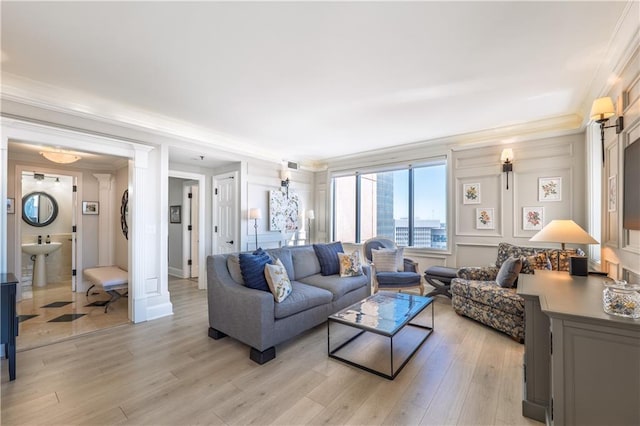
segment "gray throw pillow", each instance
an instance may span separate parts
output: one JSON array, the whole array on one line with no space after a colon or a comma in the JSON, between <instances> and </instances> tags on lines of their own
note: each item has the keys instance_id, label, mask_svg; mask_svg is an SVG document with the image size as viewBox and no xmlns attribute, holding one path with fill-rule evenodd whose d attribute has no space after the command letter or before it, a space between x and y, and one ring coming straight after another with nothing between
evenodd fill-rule
<instances>
[{"instance_id":1,"label":"gray throw pillow","mask_svg":"<svg viewBox=\"0 0 640 426\"><path fill-rule=\"evenodd\" d=\"M514 285L522 268L522 261L521 257L510 257L502 264L499 271L497 276L496 281L501 287L506 288L512 288Z\"/></svg>"}]
</instances>

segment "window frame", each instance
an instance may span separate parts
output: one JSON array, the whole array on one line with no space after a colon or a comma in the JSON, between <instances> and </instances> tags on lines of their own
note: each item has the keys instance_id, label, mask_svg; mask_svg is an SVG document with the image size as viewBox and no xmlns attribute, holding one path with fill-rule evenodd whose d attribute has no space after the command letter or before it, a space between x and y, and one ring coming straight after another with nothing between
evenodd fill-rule
<instances>
[{"instance_id":1,"label":"window frame","mask_svg":"<svg viewBox=\"0 0 640 426\"><path fill-rule=\"evenodd\" d=\"M329 172L329 182L331 193L331 232L332 240L335 240L336 233L336 201L335 178L354 176L356 184L355 199L356 206L355 213L355 240L352 244L362 244L361 237L361 198L361 175L408 170L408 224L409 232L407 249L412 250L435 253L443 255L451 253L451 212L452 208L449 188L450 184L450 169L449 158L446 154L423 159L417 162L384 164L354 169ZM445 248L422 247L414 247L415 203L414 191L415 187L414 173L415 169L439 165L445 165L445 217L447 241Z\"/></svg>"}]
</instances>

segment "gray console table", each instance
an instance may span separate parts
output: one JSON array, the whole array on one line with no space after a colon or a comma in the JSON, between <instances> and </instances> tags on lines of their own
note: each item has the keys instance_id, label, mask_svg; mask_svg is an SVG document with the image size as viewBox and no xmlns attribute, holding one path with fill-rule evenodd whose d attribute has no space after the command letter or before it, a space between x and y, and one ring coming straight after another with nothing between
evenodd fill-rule
<instances>
[{"instance_id":1,"label":"gray console table","mask_svg":"<svg viewBox=\"0 0 640 426\"><path fill-rule=\"evenodd\" d=\"M602 294L604 277L594 276L583 277L570 275L566 272L536 271L534 275L520 275L517 293L525 299L525 337L523 415L553 425L640 425L640 319L629 319L606 314L602 307Z\"/></svg>"}]
</instances>

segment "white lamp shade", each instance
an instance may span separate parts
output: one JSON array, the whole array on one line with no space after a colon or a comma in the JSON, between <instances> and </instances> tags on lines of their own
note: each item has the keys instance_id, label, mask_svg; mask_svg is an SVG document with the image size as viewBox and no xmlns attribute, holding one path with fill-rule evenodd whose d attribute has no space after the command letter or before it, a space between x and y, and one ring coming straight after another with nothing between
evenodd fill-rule
<instances>
[{"instance_id":1,"label":"white lamp shade","mask_svg":"<svg viewBox=\"0 0 640 426\"><path fill-rule=\"evenodd\" d=\"M615 110L612 99L609 97L603 97L597 99L593 102L590 114L590 118L595 121L607 119L615 115Z\"/></svg>"},{"instance_id":2,"label":"white lamp shade","mask_svg":"<svg viewBox=\"0 0 640 426\"><path fill-rule=\"evenodd\" d=\"M307 215L307 219L311 220L315 219L315 215L314 210L308 210Z\"/></svg>"},{"instance_id":3,"label":"white lamp shade","mask_svg":"<svg viewBox=\"0 0 640 426\"><path fill-rule=\"evenodd\" d=\"M249 219L261 219L262 217L261 209L259 208L252 208L250 209L249 210Z\"/></svg>"},{"instance_id":4,"label":"white lamp shade","mask_svg":"<svg viewBox=\"0 0 640 426\"><path fill-rule=\"evenodd\" d=\"M504 162L502 163L509 161L509 162L513 161L514 156L513 155L513 150L510 148L505 148L507 149L503 149L501 156L501 162Z\"/></svg>"},{"instance_id":5,"label":"white lamp shade","mask_svg":"<svg viewBox=\"0 0 640 426\"><path fill-rule=\"evenodd\" d=\"M281 180L283 180L283 181L291 178L291 174L289 170L284 168L283 168L280 173Z\"/></svg>"},{"instance_id":6,"label":"white lamp shade","mask_svg":"<svg viewBox=\"0 0 640 426\"><path fill-rule=\"evenodd\" d=\"M572 220L553 220L530 239L530 241L541 242L569 243L580 244L598 244L598 241L592 237L577 224Z\"/></svg>"}]
</instances>

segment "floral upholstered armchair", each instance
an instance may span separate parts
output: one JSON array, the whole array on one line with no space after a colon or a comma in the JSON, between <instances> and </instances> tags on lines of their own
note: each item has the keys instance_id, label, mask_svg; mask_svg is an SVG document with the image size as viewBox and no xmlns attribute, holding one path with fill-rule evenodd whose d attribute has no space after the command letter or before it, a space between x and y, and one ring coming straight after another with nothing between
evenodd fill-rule
<instances>
[{"instance_id":1,"label":"floral upholstered armchair","mask_svg":"<svg viewBox=\"0 0 640 426\"><path fill-rule=\"evenodd\" d=\"M524 300L516 294L517 279L513 288L506 288L499 285L496 280L501 267L509 258L516 258L521 260L522 266L520 273L532 274L535 269L544 269L569 271L569 258L573 255L585 255L581 249L566 249L568 250L523 247L500 242L495 266L475 267L465 267L458 269L457 278L453 279L451 284L452 304L456 313L466 316L505 333L520 342L524 342Z\"/></svg>"}]
</instances>

